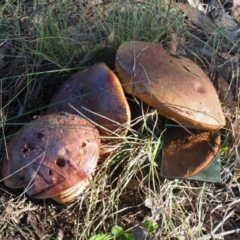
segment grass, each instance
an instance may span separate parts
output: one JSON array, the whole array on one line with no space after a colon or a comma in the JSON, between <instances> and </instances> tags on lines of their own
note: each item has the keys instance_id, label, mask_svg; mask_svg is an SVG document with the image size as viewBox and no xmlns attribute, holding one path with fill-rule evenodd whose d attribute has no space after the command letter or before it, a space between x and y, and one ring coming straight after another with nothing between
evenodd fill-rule
<instances>
[{"instance_id":1,"label":"grass","mask_svg":"<svg viewBox=\"0 0 240 240\"><path fill-rule=\"evenodd\" d=\"M109 232L112 226L118 225L127 231L148 219L158 224L158 229L151 235L152 239L223 239L224 235L239 239L239 178L233 171L236 157L234 148L230 149L223 145L221 158L223 181L217 184L202 183L194 181L168 180L160 176L160 160L163 130L161 126L161 120L155 111L151 110L147 112L139 107L142 113L141 117L132 121L132 129L114 154L103 163L98 165L91 186L78 201L66 206L59 205L52 200L37 200L26 197L22 190L10 189L0 184L0 237L6 239L36 239L47 235L51 239L62 239L60 235L64 234L64 239L88 239L95 234ZM1 84L1 161L4 157L6 143L17 131L23 125L29 122L36 116L43 115L53 94L59 86L63 82L77 71L101 61L114 69L114 60L117 48L124 41L138 40L159 43L172 53L176 47L180 53L185 53L201 65L210 77L222 69L212 68L215 63L222 67L231 60L221 58L218 53L219 43L217 38L212 41L205 42L206 35L203 30L193 25L183 17L178 7L174 7L172 2L152 0L140 1L101 1L98 5L91 1L34 1L5 1L0 4L0 62ZM228 39L219 29L217 34ZM195 47L188 43L196 43ZM197 49L197 45L205 48ZM234 75L231 81L236 80Z\"/></svg>"}]
</instances>

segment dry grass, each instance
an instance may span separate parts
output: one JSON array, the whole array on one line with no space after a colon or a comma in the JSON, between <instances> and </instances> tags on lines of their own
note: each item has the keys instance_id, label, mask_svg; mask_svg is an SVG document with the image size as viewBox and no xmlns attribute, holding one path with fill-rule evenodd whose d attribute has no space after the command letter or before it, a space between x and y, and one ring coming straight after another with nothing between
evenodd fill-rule
<instances>
[{"instance_id":1,"label":"dry grass","mask_svg":"<svg viewBox=\"0 0 240 240\"><path fill-rule=\"evenodd\" d=\"M44 114L52 95L63 81L80 69L102 61L114 69L114 60L117 48L121 42L135 40L157 42L170 51L185 54L199 63L212 79L228 65L231 73L238 72L238 68L231 68L238 59L237 39L231 39L233 45L225 45L224 34L220 31L219 38L212 36L191 21L191 17L185 19L182 14L183 9L178 6L174 7L171 2L154 0L138 1L45 1L0 1L0 65L1 87L1 161L4 156L7 142L21 126L38 116ZM130 133L112 156L98 166L90 188L78 201L66 206L59 205L50 199L44 200L31 199L24 194L21 189L8 189L0 182L0 239L87 239L94 234L109 232L112 225L118 225L128 230L148 219L158 224L158 229L151 235L151 239L192 239L240 239L240 212L239 207L240 197L239 170L235 167L238 157L237 146L228 147L229 132L224 133L221 156L222 166L222 182L215 184L178 180L169 181L160 176L161 145L163 128L159 117L154 110L146 111L135 105L142 114L138 119L133 119ZM231 84L235 85L239 74L231 74ZM222 58L224 54L231 54L231 58Z\"/></svg>"}]
</instances>

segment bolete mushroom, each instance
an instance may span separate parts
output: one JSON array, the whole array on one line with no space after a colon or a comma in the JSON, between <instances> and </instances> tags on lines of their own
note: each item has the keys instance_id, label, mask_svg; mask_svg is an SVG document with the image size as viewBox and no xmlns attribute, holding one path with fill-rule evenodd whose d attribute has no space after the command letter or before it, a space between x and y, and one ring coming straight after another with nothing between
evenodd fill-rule
<instances>
[{"instance_id":1,"label":"bolete mushroom","mask_svg":"<svg viewBox=\"0 0 240 240\"><path fill-rule=\"evenodd\" d=\"M219 134L215 132L197 130L195 129L186 129L179 127L171 127L166 130L165 133L162 156L163 161L161 167L161 172L163 176L173 178L188 178L198 173L206 168L212 161L216 156L219 151L221 142L221 138Z\"/></svg>"},{"instance_id":2,"label":"bolete mushroom","mask_svg":"<svg viewBox=\"0 0 240 240\"><path fill-rule=\"evenodd\" d=\"M115 65L117 74L126 92L135 96L156 109L158 113L186 127L185 128L175 127L171 127L167 129L163 146L162 163L161 169L162 175L171 178L186 178L191 177L203 170L211 163L218 153L220 146L221 136L217 133L207 131L221 129L225 124L225 119L217 93L213 85L207 76L197 65L187 58L168 54L161 46L152 43L131 41L123 43L119 47L117 52ZM188 127L194 129L186 129Z\"/></svg>"},{"instance_id":3,"label":"bolete mushroom","mask_svg":"<svg viewBox=\"0 0 240 240\"><path fill-rule=\"evenodd\" d=\"M26 194L32 197L40 199L49 198L53 198L60 203L64 203L75 200L89 181L89 179L97 163L99 156L99 148L100 142L99 137L99 133L95 126L82 117L68 113L61 113L46 115L34 120L22 128L10 141L7 146L7 153L3 161L2 174L5 185L11 188L24 188Z\"/></svg>"},{"instance_id":4,"label":"bolete mushroom","mask_svg":"<svg viewBox=\"0 0 240 240\"><path fill-rule=\"evenodd\" d=\"M52 113L61 111L65 111L76 114L79 112L88 119L95 123L99 131L102 136L116 136L117 133L121 136L125 136L130 124L130 110L120 82L116 75L103 63L97 63L91 67L78 72L65 82L64 82L60 88L52 98L47 113Z\"/></svg>"},{"instance_id":5,"label":"bolete mushroom","mask_svg":"<svg viewBox=\"0 0 240 240\"><path fill-rule=\"evenodd\" d=\"M206 130L214 130L222 128L225 124L225 120L217 94L210 80L201 69L197 65L187 58L180 56L174 56L169 54L159 45L153 43L132 41L133 42L125 42L120 45L117 52L115 65L117 74L122 84L125 91L130 94L134 95L151 106L157 109L159 113L176 122L186 126Z\"/></svg>"}]
</instances>

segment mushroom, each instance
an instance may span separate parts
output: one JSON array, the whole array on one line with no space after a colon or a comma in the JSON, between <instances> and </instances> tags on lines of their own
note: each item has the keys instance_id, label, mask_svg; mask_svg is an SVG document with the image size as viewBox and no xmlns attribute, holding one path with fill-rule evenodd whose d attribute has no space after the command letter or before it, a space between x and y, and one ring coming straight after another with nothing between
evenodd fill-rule
<instances>
[{"instance_id":1,"label":"mushroom","mask_svg":"<svg viewBox=\"0 0 240 240\"><path fill-rule=\"evenodd\" d=\"M78 112L85 117L95 123L99 131L102 136L116 136L116 134L123 136L127 135L127 130L130 124L130 110L120 82L116 75L103 63L97 63L90 68L78 72L65 82L51 99L50 106L47 111L47 113L52 113L62 111L78 114Z\"/></svg>"},{"instance_id":2,"label":"mushroom","mask_svg":"<svg viewBox=\"0 0 240 240\"><path fill-rule=\"evenodd\" d=\"M34 120L22 128L10 141L7 146L7 153L3 161L2 174L5 185L11 188L24 188L26 194L32 197L40 199L48 198L52 198L61 203L66 203L70 201L74 201L87 185L97 163L99 156L99 148L100 142L99 137L99 133L95 126L82 117L68 113L59 113L44 116Z\"/></svg>"},{"instance_id":3,"label":"mushroom","mask_svg":"<svg viewBox=\"0 0 240 240\"><path fill-rule=\"evenodd\" d=\"M187 178L193 176L206 168L212 161L216 156L220 148L221 138L219 134L215 132L205 131L201 131L193 129L186 131L186 129L178 127L173 127L167 129L165 133L162 156L161 172L163 176L173 178Z\"/></svg>"},{"instance_id":4,"label":"mushroom","mask_svg":"<svg viewBox=\"0 0 240 240\"><path fill-rule=\"evenodd\" d=\"M215 88L209 79L205 74L197 65L187 58L168 54L161 46L152 43L131 41L123 43L119 47L117 52L115 65L117 74L126 92L137 97L154 108L157 109L158 113L184 126L184 128L175 127L167 129L163 146L161 171L163 176L173 178L186 178L194 175L203 170L213 161L219 150L221 138L219 134L214 132L208 132L211 130L216 130L221 128L226 124L224 115ZM192 128L188 130L186 127Z\"/></svg>"},{"instance_id":5,"label":"mushroom","mask_svg":"<svg viewBox=\"0 0 240 240\"><path fill-rule=\"evenodd\" d=\"M134 41L122 43L118 49L117 53L115 66L117 75L122 83L124 90L128 93L134 95L151 106L157 109L159 113L183 125L204 130L214 130L222 128L225 124L225 120L217 94L210 80L205 74L197 65L187 58L168 54L162 47L156 44L147 42L139 42Z\"/></svg>"}]
</instances>

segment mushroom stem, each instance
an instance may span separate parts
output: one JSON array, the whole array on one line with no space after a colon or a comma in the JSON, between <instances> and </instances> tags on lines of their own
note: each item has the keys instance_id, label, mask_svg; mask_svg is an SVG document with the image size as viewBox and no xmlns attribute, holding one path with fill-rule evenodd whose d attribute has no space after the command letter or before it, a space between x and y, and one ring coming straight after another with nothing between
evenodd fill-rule
<instances>
[{"instance_id":1,"label":"mushroom stem","mask_svg":"<svg viewBox=\"0 0 240 240\"><path fill-rule=\"evenodd\" d=\"M90 182L92 178L91 176L88 177L80 181L76 184L68 189L65 189L67 190L61 192L59 195L52 197L52 199L61 204L67 204L72 202L76 200L84 191L89 185L90 187Z\"/></svg>"}]
</instances>

